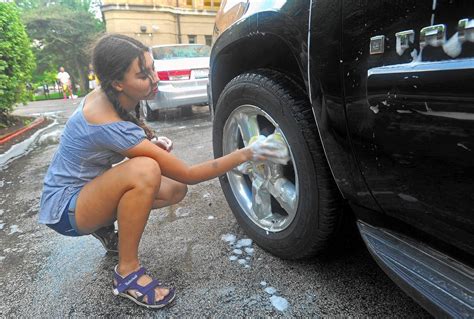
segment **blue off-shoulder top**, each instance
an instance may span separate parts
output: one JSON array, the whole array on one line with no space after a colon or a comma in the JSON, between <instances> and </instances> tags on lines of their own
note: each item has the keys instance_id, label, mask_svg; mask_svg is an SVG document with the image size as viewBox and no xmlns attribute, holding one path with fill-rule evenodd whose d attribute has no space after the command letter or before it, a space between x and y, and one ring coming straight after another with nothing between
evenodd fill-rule
<instances>
[{"instance_id":1,"label":"blue off-shoulder top","mask_svg":"<svg viewBox=\"0 0 474 319\"><path fill-rule=\"evenodd\" d=\"M59 146L54 155L45 177L42 195L40 204L39 223L46 224L54 224L58 222L71 197L78 193L84 185L111 168L113 164L120 162L124 159L122 152L140 143L146 136L142 128L130 121L122 121L99 125L89 124L83 114L84 98L67 122L61 136Z\"/></svg>"}]
</instances>

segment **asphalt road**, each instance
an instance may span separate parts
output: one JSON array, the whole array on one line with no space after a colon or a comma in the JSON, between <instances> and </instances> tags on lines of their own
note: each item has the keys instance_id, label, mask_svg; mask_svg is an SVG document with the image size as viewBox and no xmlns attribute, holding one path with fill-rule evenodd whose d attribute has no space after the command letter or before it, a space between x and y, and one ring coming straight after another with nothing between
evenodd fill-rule
<instances>
[{"instance_id":1,"label":"asphalt road","mask_svg":"<svg viewBox=\"0 0 474 319\"><path fill-rule=\"evenodd\" d=\"M75 238L64 237L45 227L36 223L43 178L57 145L60 133L67 118L73 111L76 101L40 102L21 107L14 113L24 115L47 114L58 122L41 132L25 155L12 161L0 170L0 317L40 317L44 318L83 317L177 317L181 318L202 317L353 317L430 317L425 311L401 291L381 270L372 259L359 238L350 235L340 250L333 257L296 262L281 260L267 253L253 243L239 257L243 262L231 260L233 246L222 239L234 235L237 240L247 238L236 222L225 200L217 179L189 187L189 194L181 204L153 211L141 242L140 253L142 263L156 277L175 286L179 295L172 307L157 311L142 309L128 300L116 297L111 292L112 270L117 261L116 257L105 254L99 242L90 236ZM211 123L207 107L194 107L192 117L182 117L176 109L166 113L163 119L150 125L173 140L175 154L190 164L197 163L212 158Z\"/></svg>"}]
</instances>

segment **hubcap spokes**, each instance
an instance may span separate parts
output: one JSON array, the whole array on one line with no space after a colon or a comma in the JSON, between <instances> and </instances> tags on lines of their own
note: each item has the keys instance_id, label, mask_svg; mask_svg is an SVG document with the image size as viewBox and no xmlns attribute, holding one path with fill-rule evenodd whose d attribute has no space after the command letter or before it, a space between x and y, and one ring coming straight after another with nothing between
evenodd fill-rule
<instances>
[{"instance_id":1,"label":"hubcap spokes","mask_svg":"<svg viewBox=\"0 0 474 319\"><path fill-rule=\"evenodd\" d=\"M249 141L252 136L258 136L260 133L260 129L257 120L257 115L255 114L240 113L236 114L236 116L237 125L238 125L240 131L241 137L243 140L245 146L247 146Z\"/></svg>"},{"instance_id":2,"label":"hubcap spokes","mask_svg":"<svg viewBox=\"0 0 474 319\"><path fill-rule=\"evenodd\" d=\"M280 131L290 151L291 161L286 165L276 164L270 161L248 162L242 164L227 174L234 195L247 216L258 226L268 232L278 232L287 228L295 218L298 204L298 179L294 159L284 134ZM237 149L248 145L249 140L254 136L261 134L268 135L274 132L279 126L268 114L261 109L253 105L242 105L232 112L225 124L223 134L223 150L225 155Z\"/></svg>"}]
</instances>

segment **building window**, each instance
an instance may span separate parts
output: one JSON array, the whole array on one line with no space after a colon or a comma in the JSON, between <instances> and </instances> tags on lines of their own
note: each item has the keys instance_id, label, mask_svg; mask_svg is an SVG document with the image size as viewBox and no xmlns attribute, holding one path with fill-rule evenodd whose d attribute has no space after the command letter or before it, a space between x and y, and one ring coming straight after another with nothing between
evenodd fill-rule
<instances>
[{"instance_id":1,"label":"building window","mask_svg":"<svg viewBox=\"0 0 474 319\"><path fill-rule=\"evenodd\" d=\"M191 44L196 44L196 35L188 35L188 43Z\"/></svg>"},{"instance_id":2,"label":"building window","mask_svg":"<svg viewBox=\"0 0 474 319\"><path fill-rule=\"evenodd\" d=\"M186 5L189 6L193 7L193 1L195 0L186 0Z\"/></svg>"},{"instance_id":3,"label":"building window","mask_svg":"<svg viewBox=\"0 0 474 319\"><path fill-rule=\"evenodd\" d=\"M210 35L205 35L205 44L209 46L213 45L212 44L212 36Z\"/></svg>"},{"instance_id":4,"label":"building window","mask_svg":"<svg viewBox=\"0 0 474 319\"><path fill-rule=\"evenodd\" d=\"M204 0L204 7L206 7L217 10L218 9L219 9L221 2L221 0Z\"/></svg>"}]
</instances>

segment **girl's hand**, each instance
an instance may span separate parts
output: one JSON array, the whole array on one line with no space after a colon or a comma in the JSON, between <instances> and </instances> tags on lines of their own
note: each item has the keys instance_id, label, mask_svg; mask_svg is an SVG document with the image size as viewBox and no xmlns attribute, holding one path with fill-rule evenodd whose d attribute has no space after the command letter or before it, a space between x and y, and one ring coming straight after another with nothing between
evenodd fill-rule
<instances>
[{"instance_id":1,"label":"girl's hand","mask_svg":"<svg viewBox=\"0 0 474 319\"><path fill-rule=\"evenodd\" d=\"M150 141L154 144L166 151L169 152L173 149L173 142L168 138L164 136L159 136L161 137L154 138Z\"/></svg>"}]
</instances>

